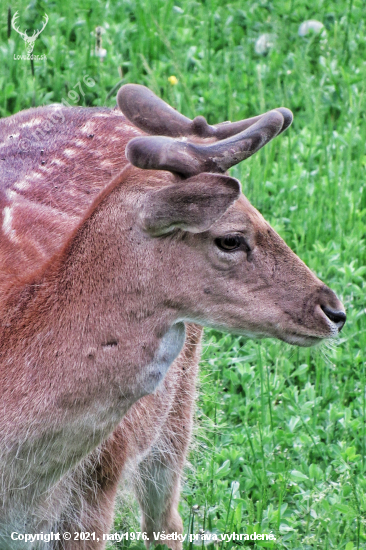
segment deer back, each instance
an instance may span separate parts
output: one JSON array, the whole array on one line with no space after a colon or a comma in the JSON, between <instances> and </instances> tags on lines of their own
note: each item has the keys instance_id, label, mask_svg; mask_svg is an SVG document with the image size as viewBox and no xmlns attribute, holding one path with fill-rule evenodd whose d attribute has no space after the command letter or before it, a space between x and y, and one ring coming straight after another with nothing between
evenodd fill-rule
<instances>
[{"instance_id":1,"label":"deer back","mask_svg":"<svg viewBox=\"0 0 366 550\"><path fill-rule=\"evenodd\" d=\"M0 209L2 217L0 247L0 286L3 294L15 284L23 284L45 268L65 246L95 204L128 162L124 154L124 150L129 139L144 134L127 121L119 110L87 108L69 108L58 105L27 110L0 121Z\"/></svg>"}]
</instances>

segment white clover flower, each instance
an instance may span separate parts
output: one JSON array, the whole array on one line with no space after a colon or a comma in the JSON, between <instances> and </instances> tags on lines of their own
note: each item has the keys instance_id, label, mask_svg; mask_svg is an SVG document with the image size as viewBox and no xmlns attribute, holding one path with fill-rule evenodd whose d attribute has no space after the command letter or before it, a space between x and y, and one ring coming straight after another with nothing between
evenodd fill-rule
<instances>
[{"instance_id":1,"label":"white clover flower","mask_svg":"<svg viewBox=\"0 0 366 550\"><path fill-rule=\"evenodd\" d=\"M95 51L95 55L100 58L103 59L105 58L107 54L107 50L103 48L96 48Z\"/></svg>"},{"instance_id":2,"label":"white clover flower","mask_svg":"<svg viewBox=\"0 0 366 550\"><path fill-rule=\"evenodd\" d=\"M310 33L318 34L325 31L324 24L316 20L307 20L302 23L299 27L298 34L302 37L307 35Z\"/></svg>"},{"instance_id":3,"label":"white clover flower","mask_svg":"<svg viewBox=\"0 0 366 550\"><path fill-rule=\"evenodd\" d=\"M265 34L260 35L260 37L256 40L255 47L255 52L260 55L262 55L266 53L274 46L275 40L275 35L265 33Z\"/></svg>"}]
</instances>

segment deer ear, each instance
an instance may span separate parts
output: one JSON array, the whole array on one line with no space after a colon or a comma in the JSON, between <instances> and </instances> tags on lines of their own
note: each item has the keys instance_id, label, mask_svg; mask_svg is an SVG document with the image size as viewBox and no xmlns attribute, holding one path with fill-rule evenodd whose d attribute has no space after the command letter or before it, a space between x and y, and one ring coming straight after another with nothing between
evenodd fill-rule
<instances>
[{"instance_id":1,"label":"deer ear","mask_svg":"<svg viewBox=\"0 0 366 550\"><path fill-rule=\"evenodd\" d=\"M197 233L208 230L211 225L222 216L227 209L239 198L241 190L239 181L229 176L209 173L202 173L179 182L150 192L146 198L142 211L142 217L144 229L154 236L164 235L176 227L190 232Z\"/></svg>"}]
</instances>

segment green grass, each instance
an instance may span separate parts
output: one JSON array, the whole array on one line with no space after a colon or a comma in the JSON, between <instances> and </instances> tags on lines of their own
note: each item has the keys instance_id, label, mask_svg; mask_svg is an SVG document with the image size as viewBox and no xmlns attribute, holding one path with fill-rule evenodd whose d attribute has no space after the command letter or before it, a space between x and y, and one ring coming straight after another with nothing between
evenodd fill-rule
<instances>
[{"instance_id":1,"label":"green grass","mask_svg":"<svg viewBox=\"0 0 366 550\"><path fill-rule=\"evenodd\" d=\"M49 24L36 42L34 54L47 54L47 61L33 63L13 60L13 54L25 54L24 41L13 31L7 39L7 4L1 4L0 59L0 116L6 116L27 107L68 99L68 93L87 74L97 82L77 104L114 106L115 92L123 82L144 83L190 118L201 113L212 123L228 119L237 120L282 105L294 110L294 127L251 159L234 168L231 173L241 179L244 193L295 251L345 302L349 319L336 346L312 350L295 348L272 340L255 342L207 330L201 369L200 395L196 413L197 433L180 505L186 531L197 533L200 528L218 532L274 532L277 539L273 549L366 549L366 426L365 361L366 328L364 302L366 264L365 101L366 63L365 3L359 0L306 2L302 0L249 1L131 0L103 3L96 0L19 1L12 10L19 10L21 28L38 29L45 11L49 16ZM326 35L298 37L298 24L307 19L321 20L326 28ZM118 509L115 529L138 529L135 509L126 513ZM274 47L265 56L255 54L254 43L263 32L275 35ZM108 54L103 62L91 54L95 44L94 27L104 27L103 45ZM174 74L179 82L172 86L167 78ZM234 544L225 542L219 549L228 550Z\"/></svg>"}]
</instances>

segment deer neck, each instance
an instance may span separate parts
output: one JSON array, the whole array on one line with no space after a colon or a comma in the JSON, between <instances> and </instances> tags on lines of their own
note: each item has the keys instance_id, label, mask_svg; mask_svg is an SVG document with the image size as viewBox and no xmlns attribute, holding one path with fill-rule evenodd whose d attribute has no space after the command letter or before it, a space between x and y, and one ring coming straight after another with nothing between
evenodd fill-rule
<instances>
[{"instance_id":1,"label":"deer neck","mask_svg":"<svg viewBox=\"0 0 366 550\"><path fill-rule=\"evenodd\" d=\"M27 487L25 500L30 503L51 486L110 434L133 403L144 395L152 393L162 381L169 367L181 350L185 339L184 323L176 323L176 311L163 308L163 296L152 289L154 277L145 265L141 265L126 244L125 234L129 229L129 219L111 211L109 197L94 216L84 224L60 263L48 271L41 282L22 290L21 303L5 331L7 346L3 345L0 384L8 414L0 422L0 436L5 443L0 463L4 466L9 487ZM102 223L108 215L108 223Z\"/></svg>"}]
</instances>

